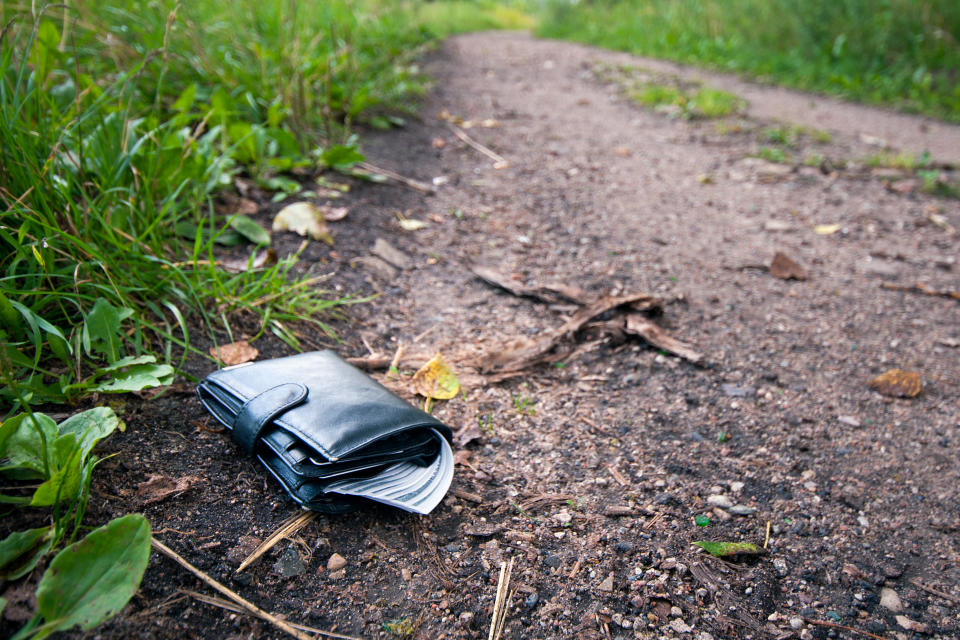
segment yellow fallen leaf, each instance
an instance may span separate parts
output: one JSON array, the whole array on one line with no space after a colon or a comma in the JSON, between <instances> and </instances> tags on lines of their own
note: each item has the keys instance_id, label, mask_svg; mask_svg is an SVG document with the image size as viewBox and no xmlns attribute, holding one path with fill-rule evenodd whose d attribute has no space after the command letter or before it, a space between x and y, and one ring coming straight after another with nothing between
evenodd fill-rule
<instances>
[{"instance_id":1,"label":"yellow fallen leaf","mask_svg":"<svg viewBox=\"0 0 960 640\"><path fill-rule=\"evenodd\" d=\"M292 231L302 236L308 236L315 240L321 240L330 245L334 244L333 239L327 228L323 210L308 202L302 201L285 206L275 217L272 224L273 231Z\"/></svg>"},{"instance_id":2,"label":"yellow fallen leaf","mask_svg":"<svg viewBox=\"0 0 960 640\"><path fill-rule=\"evenodd\" d=\"M414 387L417 393L427 398L443 400L454 398L460 390L460 385L455 373L452 369L443 359L442 355L438 352L434 357L416 372L413 378Z\"/></svg>"},{"instance_id":3,"label":"yellow fallen leaf","mask_svg":"<svg viewBox=\"0 0 960 640\"><path fill-rule=\"evenodd\" d=\"M424 221L413 219L404 218L399 220L399 224L403 230L408 231L415 231L423 229L427 227L428 223Z\"/></svg>"},{"instance_id":4,"label":"yellow fallen leaf","mask_svg":"<svg viewBox=\"0 0 960 640\"><path fill-rule=\"evenodd\" d=\"M815 225L813 228L814 232L820 235L831 235L835 233L841 229L843 225L837 224L823 224L819 225Z\"/></svg>"},{"instance_id":5,"label":"yellow fallen leaf","mask_svg":"<svg viewBox=\"0 0 960 640\"><path fill-rule=\"evenodd\" d=\"M918 373L906 371L899 369L891 369L869 381L869 387L884 395L895 397L910 398L917 396L922 390L923 386L922 379Z\"/></svg>"}]
</instances>

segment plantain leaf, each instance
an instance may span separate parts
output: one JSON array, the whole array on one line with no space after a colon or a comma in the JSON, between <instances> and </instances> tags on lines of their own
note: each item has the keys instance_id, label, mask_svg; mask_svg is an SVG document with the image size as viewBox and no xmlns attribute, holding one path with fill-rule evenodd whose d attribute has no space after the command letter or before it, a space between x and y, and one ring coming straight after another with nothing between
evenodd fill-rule
<instances>
[{"instance_id":1,"label":"plantain leaf","mask_svg":"<svg viewBox=\"0 0 960 640\"><path fill-rule=\"evenodd\" d=\"M247 216L238 214L231 217L229 224L231 228L256 245L269 245L271 241L269 233L259 224L251 218Z\"/></svg>"},{"instance_id":2,"label":"plantain leaf","mask_svg":"<svg viewBox=\"0 0 960 640\"><path fill-rule=\"evenodd\" d=\"M82 540L62 550L52 561L41 579L37 589L37 612L45 621L35 638L42 638L58 631L64 631L78 625L86 632L118 613L138 589L149 558L151 535L149 523L141 514L131 514L114 520L90 533Z\"/></svg>"},{"instance_id":3,"label":"plantain leaf","mask_svg":"<svg viewBox=\"0 0 960 640\"><path fill-rule=\"evenodd\" d=\"M53 527L42 527L12 533L0 543L0 579L9 581L13 581L32 571L41 558L49 551L53 541Z\"/></svg>"}]
</instances>

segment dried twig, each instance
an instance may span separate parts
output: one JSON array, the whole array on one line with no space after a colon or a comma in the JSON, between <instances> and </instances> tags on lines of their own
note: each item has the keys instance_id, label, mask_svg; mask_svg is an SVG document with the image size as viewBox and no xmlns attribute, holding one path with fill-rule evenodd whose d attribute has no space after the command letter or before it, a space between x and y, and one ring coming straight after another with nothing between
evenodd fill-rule
<instances>
[{"instance_id":1,"label":"dried twig","mask_svg":"<svg viewBox=\"0 0 960 640\"><path fill-rule=\"evenodd\" d=\"M518 297L528 297L549 304L555 304L562 301L567 301L582 305L589 304L592 300L586 293L577 287L560 284L542 284L530 286L521 284L510 277L484 266L475 266L471 268L473 274L487 283L500 288Z\"/></svg>"},{"instance_id":2,"label":"dried twig","mask_svg":"<svg viewBox=\"0 0 960 640\"><path fill-rule=\"evenodd\" d=\"M291 536L317 517L318 513L313 511L307 511L294 516L283 523L278 530L263 542L241 563L235 572L240 572L258 559L283 539Z\"/></svg>"},{"instance_id":3,"label":"dried twig","mask_svg":"<svg viewBox=\"0 0 960 640\"><path fill-rule=\"evenodd\" d=\"M923 283L919 283L914 285L898 285L890 283L881 283L881 287L888 290L911 292L936 297L943 297L956 300L960 300L960 291L940 290L932 289Z\"/></svg>"},{"instance_id":4,"label":"dried twig","mask_svg":"<svg viewBox=\"0 0 960 640\"><path fill-rule=\"evenodd\" d=\"M389 170L378 167L366 162L359 162L356 166L365 171L376 174L382 175L399 183L418 191L425 193L433 193L437 190L432 186L403 176Z\"/></svg>"},{"instance_id":5,"label":"dried twig","mask_svg":"<svg viewBox=\"0 0 960 640\"><path fill-rule=\"evenodd\" d=\"M461 128L452 123L448 123L448 125L456 137L471 147L494 161L494 169L502 169L509 166L509 162L503 157L469 137Z\"/></svg>"},{"instance_id":6,"label":"dried twig","mask_svg":"<svg viewBox=\"0 0 960 640\"><path fill-rule=\"evenodd\" d=\"M867 631L847 626L826 621L804 618L806 623L818 626L840 629L865 636L877 640L888 640L882 636L877 635Z\"/></svg>"},{"instance_id":7,"label":"dried twig","mask_svg":"<svg viewBox=\"0 0 960 640\"><path fill-rule=\"evenodd\" d=\"M235 613L244 613L244 609L228 601L189 590L182 590L183 593L192 597L204 603ZM344 640L361 640L356 637L323 630L295 623L290 623L290 626L298 630L320 636Z\"/></svg>"},{"instance_id":8,"label":"dried twig","mask_svg":"<svg viewBox=\"0 0 960 640\"><path fill-rule=\"evenodd\" d=\"M499 640L503 632L506 615L513 592L509 591L509 587L512 571L514 564L514 558L510 557L509 563L505 562L501 562L500 573L488 640Z\"/></svg>"},{"instance_id":9,"label":"dried twig","mask_svg":"<svg viewBox=\"0 0 960 640\"><path fill-rule=\"evenodd\" d=\"M669 335L658 326L646 318L638 314L628 314L624 329L626 333L640 336L653 346L666 350L695 364L700 362L703 356L681 341Z\"/></svg>"},{"instance_id":10,"label":"dried twig","mask_svg":"<svg viewBox=\"0 0 960 640\"><path fill-rule=\"evenodd\" d=\"M202 581L241 607L247 612L268 622L299 640L313 640L309 635L292 627L290 624L263 610L248 601L208 575L195 567L178 554L154 537L151 542L155 549L173 560L189 571Z\"/></svg>"},{"instance_id":11,"label":"dried twig","mask_svg":"<svg viewBox=\"0 0 960 640\"><path fill-rule=\"evenodd\" d=\"M956 604L960 604L960 597L955 596L927 585L916 578L914 578L909 580L910 583L919 588L927 592L952 602Z\"/></svg>"}]
</instances>

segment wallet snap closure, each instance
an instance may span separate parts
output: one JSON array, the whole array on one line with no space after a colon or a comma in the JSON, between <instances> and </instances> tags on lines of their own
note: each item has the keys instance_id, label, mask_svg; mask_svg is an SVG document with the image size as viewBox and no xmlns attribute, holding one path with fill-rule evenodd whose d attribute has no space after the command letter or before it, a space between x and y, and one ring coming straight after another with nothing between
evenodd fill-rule
<instances>
[{"instance_id":1,"label":"wallet snap closure","mask_svg":"<svg viewBox=\"0 0 960 640\"><path fill-rule=\"evenodd\" d=\"M243 405L233 421L232 430L232 437L247 453L252 453L260 433L264 426L277 416L305 401L309 392L304 385L297 383L285 383L269 389L250 399Z\"/></svg>"}]
</instances>

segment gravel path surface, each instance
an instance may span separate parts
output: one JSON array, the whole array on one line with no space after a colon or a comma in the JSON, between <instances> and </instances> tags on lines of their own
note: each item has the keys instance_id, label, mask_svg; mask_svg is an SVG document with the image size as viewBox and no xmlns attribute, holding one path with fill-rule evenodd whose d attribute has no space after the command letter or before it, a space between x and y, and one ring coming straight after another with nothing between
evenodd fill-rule
<instances>
[{"instance_id":1,"label":"gravel path surface","mask_svg":"<svg viewBox=\"0 0 960 640\"><path fill-rule=\"evenodd\" d=\"M946 161L959 159L960 128L700 73L705 83L733 91L750 102L746 114L718 120L685 119L640 107L623 96L625 82L675 71L673 66L522 35L491 33L452 38L425 65L436 81L418 120L399 131L372 135L365 151L373 163L439 187L432 196L401 187L357 184L344 200L350 215L331 225L336 245L312 243L303 254L303 268L336 272L329 286L382 294L353 310L352 324L338 324L344 355L391 354L403 343L410 358L401 371L439 350L457 365L465 393L433 410L458 432L458 466L452 493L432 515L420 518L381 508L315 520L248 570L234 572L242 558L298 510L225 435L202 428L208 418L190 394L146 402L125 413L130 429L107 442L119 454L103 463L91 501L92 519L142 509L161 540L248 599L289 620L357 637L488 638L501 563L513 557L512 598L502 638L889 638L960 638L960 301L945 295L960 290L960 201L927 194L921 177L893 168L870 168L861 160L878 152L875 138ZM473 276L475 265L493 269L514 285L562 284L584 299L649 292L663 300L662 315L646 319L704 355L698 366L629 335L619 308L563 338L574 352L501 381L479 366L480 353L505 358L568 322L579 306L565 299L547 303L512 295ZM177 592L202 586L170 561L154 557L139 596L99 637L282 637L267 624L217 609ZM918 373L924 387L916 397L891 397L869 387L870 380L892 368ZM191 478L190 489L149 505L131 487L155 474ZM692 544L696 541L753 543L761 553L718 560ZM775 163L754 156L773 145L787 162ZM427 223L421 230L402 231L399 218ZM494 154L492 158L466 143L451 126ZM261 357L286 353L264 339ZM774 116L807 129L778 128ZM939 176L956 180L956 172L942 164ZM406 395L406 379L391 384Z\"/></svg>"}]
</instances>

